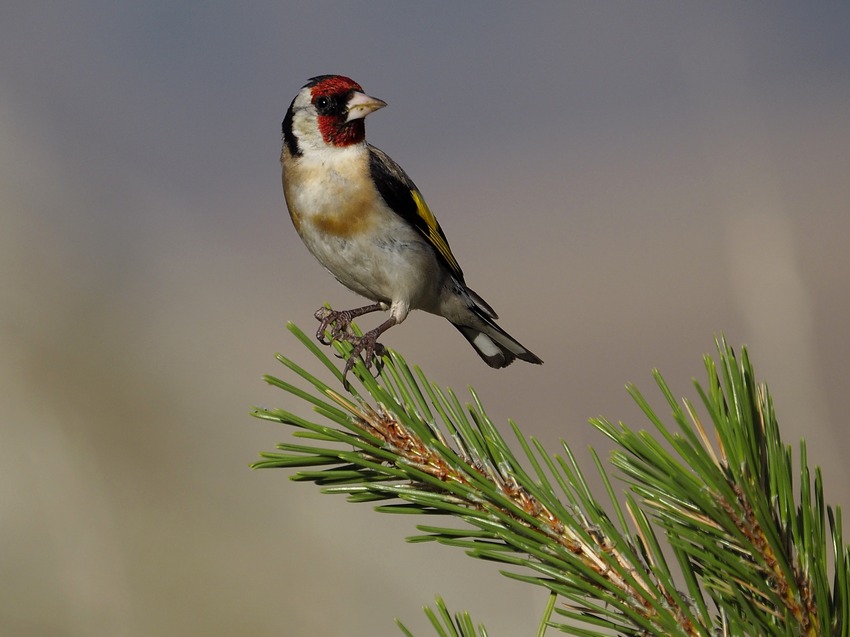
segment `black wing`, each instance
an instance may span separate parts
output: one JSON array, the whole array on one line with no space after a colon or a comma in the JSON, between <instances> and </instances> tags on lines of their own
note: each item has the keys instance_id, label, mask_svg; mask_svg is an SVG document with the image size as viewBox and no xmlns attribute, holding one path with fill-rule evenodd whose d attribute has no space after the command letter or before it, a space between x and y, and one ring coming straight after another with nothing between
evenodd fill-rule
<instances>
[{"instance_id":1,"label":"black wing","mask_svg":"<svg viewBox=\"0 0 850 637\"><path fill-rule=\"evenodd\" d=\"M463 273L452 253L447 240L436 218L430 210L413 182L398 164L382 151L370 145L370 168L371 176L381 195L389 207L419 232L433 248L443 263L462 284L464 282Z\"/></svg>"}]
</instances>

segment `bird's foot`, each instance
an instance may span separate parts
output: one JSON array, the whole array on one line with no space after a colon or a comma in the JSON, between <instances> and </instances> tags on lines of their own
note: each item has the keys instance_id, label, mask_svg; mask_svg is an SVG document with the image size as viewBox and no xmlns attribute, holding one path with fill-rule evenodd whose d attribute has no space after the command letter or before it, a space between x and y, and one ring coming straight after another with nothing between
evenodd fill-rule
<instances>
[{"instance_id":1,"label":"bird's foot","mask_svg":"<svg viewBox=\"0 0 850 637\"><path fill-rule=\"evenodd\" d=\"M346 364L343 371L343 383L346 389L349 387L347 379L348 374L357 362L358 358L362 357L364 363L367 370L371 369L375 361L380 361L381 357L386 353L386 349L383 344L377 342L378 337L385 331L379 327L368 332L361 337L356 337L350 341L354 346L347 358Z\"/></svg>"},{"instance_id":2,"label":"bird's foot","mask_svg":"<svg viewBox=\"0 0 850 637\"><path fill-rule=\"evenodd\" d=\"M335 311L325 307L321 308L315 312L315 318L321 322L316 335L318 341L323 344L328 345L333 341L349 342L353 347L347 357L342 377L344 387L347 391L350 387L346 376L354 367L358 358L362 356L367 372L386 352L386 348L376 341L386 330L398 323L398 318L391 316L379 326L360 336L355 333L351 326L351 321L355 318L367 313L387 309L383 303L376 303L372 305L345 311Z\"/></svg>"},{"instance_id":3,"label":"bird's foot","mask_svg":"<svg viewBox=\"0 0 850 637\"><path fill-rule=\"evenodd\" d=\"M353 342L353 340L357 338L351 327L351 322L353 318L349 311L336 311L323 307L316 311L314 317L321 322L315 336L319 342L325 345L330 345L332 340ZM328 338L328 330L330 333L330 338Z\"/></svg>"},{"instance_id":4,"label":"bird's foot","mask_svg":"<svg viewBox=\"0 0 850 637\"><path fill-rule=\"evenodd\" d=\"M316 336L317 340L324 345L330 345L333 340L349 342L353 343L359 338L354 332L351 326L353 319L367 313L381 310L382 306L378 303L372 305L350 310L336 311L326 307L322 307L315 312L314 316L320 323ZM327 334L330 330L330 340Z\"/></svg>"}]
</instances>

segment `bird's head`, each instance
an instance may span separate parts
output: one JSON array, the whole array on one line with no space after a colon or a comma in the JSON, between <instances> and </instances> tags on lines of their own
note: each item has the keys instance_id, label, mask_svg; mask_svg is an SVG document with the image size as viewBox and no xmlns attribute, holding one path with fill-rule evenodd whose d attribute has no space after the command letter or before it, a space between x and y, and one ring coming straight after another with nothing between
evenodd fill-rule
<instances>
[{"instance_id":1,"label":"bird's head","mask_svg":"<svg viewBox=\"0 0 850 637\"><path fill-rule=\"evenodd\" d=\"M364 119L368 114L385 106L386 102L366 95L361 86L349 78L341 75L322 75L311 79L299 92L290 106L282 125L284 142L292 155L297 156L310 149L323 149L329 147L345 147L364 142L365 128Z\"/></svg>"}]
</instances>

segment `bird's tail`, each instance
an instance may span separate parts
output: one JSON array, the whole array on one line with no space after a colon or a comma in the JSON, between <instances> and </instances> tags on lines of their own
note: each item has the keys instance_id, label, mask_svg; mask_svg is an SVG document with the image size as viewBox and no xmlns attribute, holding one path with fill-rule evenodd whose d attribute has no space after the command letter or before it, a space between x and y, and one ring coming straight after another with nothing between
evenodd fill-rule
<instances>
[{"instance_id":1,"label":"bird's tail","mask_svg":"<svg viewBox=\"0 0 850 637\"><path fill-rule=\"evenodd\" d=\"M485 302L482 308L477 302L470 308L477 318L475 325L453 324L469 342L484 361L493 368L502 368L508 366L517 358L535 364L542 364L542 360L522 345L494 322L496 315ZM481 298L473 292L472 296L476 301Z\"/></svg>"}]
</instances>

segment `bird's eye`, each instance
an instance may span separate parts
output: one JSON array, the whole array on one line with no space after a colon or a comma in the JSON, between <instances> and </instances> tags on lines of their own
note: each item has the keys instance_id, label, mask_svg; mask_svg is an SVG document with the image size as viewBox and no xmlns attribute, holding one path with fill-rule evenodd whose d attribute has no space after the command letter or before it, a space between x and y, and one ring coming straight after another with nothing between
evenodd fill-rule
<instances>
[{"instance_id":1,"label":"bird's eye","mask_svg":"<svg viewBox=\"0 0 850 637\"><path fill-rule=\"evenodd\" d=\"M315 101L315 105L320 115L328 112L331 108L332 102L330 98L326 96L319 96Z\"/></svg>"}]
</instances>

